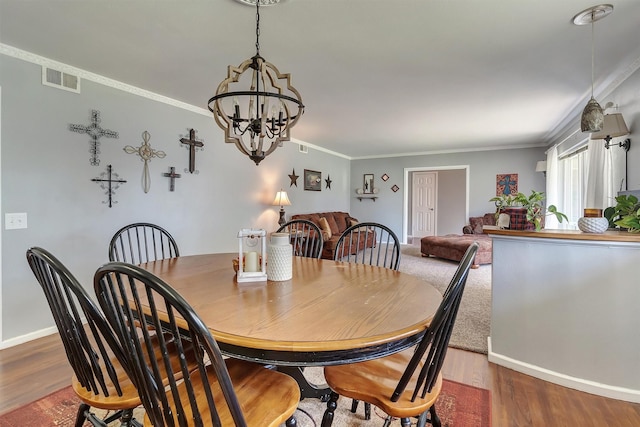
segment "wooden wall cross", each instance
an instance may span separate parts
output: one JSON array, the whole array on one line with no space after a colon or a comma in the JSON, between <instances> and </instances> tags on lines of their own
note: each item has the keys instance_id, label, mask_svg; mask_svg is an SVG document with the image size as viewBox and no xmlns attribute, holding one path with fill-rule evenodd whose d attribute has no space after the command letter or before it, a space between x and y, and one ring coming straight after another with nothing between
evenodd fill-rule
<instances>
[{"instance_id":1,"label":"wooden wall cross","mask_svg":"<svg viewBox=\"0 0 640 427\"><path fill-rule=\"evenodd\" d=\"M180 138L180 143L189 145L189 165L188 172L194 173L195 169L195 153L196 147L203 147L204 143L195 139L195 130L190 128L189 138ZM185 172L187 171L185 168Z\"/></svg>"},{"instance_id":2,"label":"wooden wall cross","mask_svg":"<svg viewBox=\"0 0 640 427\"><path fill-rule=\"evenodd\" d=\"M91 153L90 162L91 165L96 166L100 163L98 156L100 154L99 145L100 145L99 138L103 136L110 138L118 138L118 132L102 129L99 125L100 121L100 112L92 109L91 118L92 123L87 126L76 124L69 124L69 130L74 132L87 134L91 137L89 153Z\"/></svg>"},{"instance_id":3,"label":"wooden wall cross","mask_svg":"<svg viewBox=\"0 0 640 427\"><path fill-rule=\"evenodd\" d=\"M154 157L163 158L166 156L165 152L158 150L153 150L149 144L150 134L145 130L142 135L143 139L143 142L141 146L136 148L131 146L125 146L124 151L130 154L138 154L144 163L142 181L144 193L148 193L150 186L150 175L148 166L148 162Z\"/></svg>"},{"instance_id":4,"label":"wooden wall cross","mask_svg":"<svg viewBox=\"0 0 640 427\"><path fill-rule=\"evenodd\" d=\"M108 207L111 208L113 203L117 203L117 201L112 201L112 197L115 193L115 190L119 187L121 183L125 183L128 181L120 179L118 174L112 171L112 165L108 165L106 172L101 173L99 178L94 178L90 181L100 183L100 187L105 191L105 193L108 197L107 201L103 201L102 203L108 203Z\"/></svg>"},{"instance_id":5,"label":"wooden wall cross","mask_svg":"<svg viewBox=\"0 0 640 427\"><path fill-rule=\"evenodd\" d=\"M181 174L176 174L175 171L175 167L170 167L169 169L169 173L163 173L163 176L170 178L170 190L172 193L175 189L175 179L181 177Z\"/></svg>"}]
</instances>

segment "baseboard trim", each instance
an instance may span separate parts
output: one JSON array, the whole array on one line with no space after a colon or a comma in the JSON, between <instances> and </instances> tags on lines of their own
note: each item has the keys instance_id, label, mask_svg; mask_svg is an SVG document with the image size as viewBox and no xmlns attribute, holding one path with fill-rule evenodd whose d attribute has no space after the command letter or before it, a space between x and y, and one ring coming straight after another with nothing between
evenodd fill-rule
<instances>
[{"instance_id":1,"label":"baseboard trim","mask_svg":"<svg viewBox=\"0 0 640 427\"><path fill-rule=\"evenodd\" d=\"M550 382L555 384L596 395L636 403L640 403L640 390L630 389L596 382L563 374L521 361L493 352L492 348L491 337L488 337L488 358L489 362Z\"/></svg>"},{"instance_id":2,"label":"baseboard trim","mask_svg":"<svg viewBox=\"0 0 640 427\"><path fill-rule=\"evenodd\" d=\"M15 337L5 341L0 342L0 350L8 348L50 335L58 332L57 328L54 326L32 332L21 336Z\"/></svg>"}]
</instances>

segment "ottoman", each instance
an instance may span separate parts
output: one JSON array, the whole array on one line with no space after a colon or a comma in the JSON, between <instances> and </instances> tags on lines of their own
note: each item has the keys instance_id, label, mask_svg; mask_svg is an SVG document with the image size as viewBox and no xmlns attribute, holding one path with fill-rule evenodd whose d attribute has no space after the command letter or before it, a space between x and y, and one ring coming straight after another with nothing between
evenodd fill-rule
<instances>
[{"instance_id":1,"label":"ottoman","mask_svg":"<svg viewBox=\"0 0 640 427\"><path fill-rule=\"evenodd\" d=\"M479 246L472 268L478 268L479 264L492 264L492 238L484 234L465 234L461 235L452 234L441 236L429 236L421 238L421 252L422 256L433 256L450 260L460 262L468 247L475 241L479 242Z\"/></svg>"}]
</instances>

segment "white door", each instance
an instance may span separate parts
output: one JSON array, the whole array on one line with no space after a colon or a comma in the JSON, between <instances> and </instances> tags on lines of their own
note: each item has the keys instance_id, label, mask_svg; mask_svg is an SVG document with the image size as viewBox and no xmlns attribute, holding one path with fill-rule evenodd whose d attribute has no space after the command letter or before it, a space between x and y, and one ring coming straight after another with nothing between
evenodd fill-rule
<instances>
[{"instance_id":1,"label":"white door","mask_svg":"<svg viewBox=\"0 0 640 427\"><path fill-rule=\"evenodd\" d=\"M437 172L414 172L412 182L412 215L411 219L412 229L412 238L419 238L427 236L432 236L436 234L435 226L436 222L437 178Z\"/></svg>"}]
</instances>

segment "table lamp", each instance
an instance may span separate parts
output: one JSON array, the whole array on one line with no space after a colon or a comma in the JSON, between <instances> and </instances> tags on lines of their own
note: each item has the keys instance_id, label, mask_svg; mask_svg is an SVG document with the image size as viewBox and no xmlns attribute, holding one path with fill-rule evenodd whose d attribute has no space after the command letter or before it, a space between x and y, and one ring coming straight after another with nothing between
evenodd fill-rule
<instances>
[{"instance_id":1,"label":"table lamp","mask_svg":"<svg viewBox=\"0 0 640 427\"><path fill-rule=\"evenodd\" d=\"M281 226L286 223L285 212L283 206L287 206L292 205L288 197L287 192L282 190L277 192L274 200L272 205L276 206L280 206L280 215L278 223Z\"/></svg>"}]
</instances>

